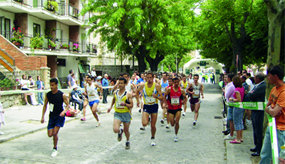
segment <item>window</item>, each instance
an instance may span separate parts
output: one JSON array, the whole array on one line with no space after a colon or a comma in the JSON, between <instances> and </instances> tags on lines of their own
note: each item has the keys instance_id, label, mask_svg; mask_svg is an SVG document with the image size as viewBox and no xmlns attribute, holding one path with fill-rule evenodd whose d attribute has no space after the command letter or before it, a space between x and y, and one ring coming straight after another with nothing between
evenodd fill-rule
<instances>
[{"instance_id":1,"label":"window","mask_svg":"<svg viewBox=\"0 0 285 164\"><path fill-rule=\"evenodd\" d=\"M38 35L37 34L40 36L41 36L41 32L40 25L35 23L33 25L33 35L34 37Z\"/></svg>"},{"instance_id":2,"label":"window","mask_svg":"<svg viewBox=\"0 0 285 164\"><path fill-rule=\"evenodd\" d=\"M5 18L4 23L4 34L5 38L8 38L6 39L10 40L11 28L11 26L10 19Z\"/></svg>"}]
</instances>

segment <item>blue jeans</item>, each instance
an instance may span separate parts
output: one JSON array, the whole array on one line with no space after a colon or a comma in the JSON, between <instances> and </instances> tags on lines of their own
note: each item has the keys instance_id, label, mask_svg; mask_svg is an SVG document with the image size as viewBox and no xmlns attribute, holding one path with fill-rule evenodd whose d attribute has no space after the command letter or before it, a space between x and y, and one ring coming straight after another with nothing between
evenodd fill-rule
<instances>
[{"instance_id":1,"label":"blue jeans","mask_svg":"<svg viewBox=\"0 0 285 164\"><path fill-rule=\"evenodd\" d=\"M241 108L238 108L234 107L233 110L233 118L234 126L235 130L243 130L244 128L243 122L243 118L244 112L245 110Z\"/></svg>"},{"instance_id":2,"label":"blue jeans","mask_svg":"<svg viewBox=\"0 0 285 164\"><path fill-rule=\"evenodd\" d=\"M270 129L268 125L265 135L261 152L261 159L260 164L268 164L272 163L272 151L271 144ZM278 151L280 154L281 146L285 144L285 130L278 130L277 128L277 133L278 147Z\"/></svg>"},{"instance_id":3,"label":"blue jeans","mask_svg":"<svg viewBox=\"0 0 285 164\"><path fill-rule=\"evenodd\" d=\"M43 93L41 92L40 91L37 95L38 99L38 103L42 105L43 105Z\"/></svg>"}]
</instances>

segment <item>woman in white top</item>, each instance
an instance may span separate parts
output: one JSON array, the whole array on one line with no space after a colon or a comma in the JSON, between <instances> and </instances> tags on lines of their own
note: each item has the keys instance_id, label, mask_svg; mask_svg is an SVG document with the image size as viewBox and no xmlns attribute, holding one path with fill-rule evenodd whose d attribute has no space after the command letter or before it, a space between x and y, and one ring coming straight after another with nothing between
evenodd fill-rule
<instances>
[{"instance_id":1,"label":"woman in white top","mask_svg":"<svg viewBox=\"0 0 285 164\"><path fill-rule=\"evenodd\" d=\"M94 82L92 82L92 78L93 77L89 76L86 78L86 82L87 82L85 87L85 91L88 96L88 100L91 110L93 114L93 115L97 121L97 123L96 127L100 126L100 124L99 119L97 114L98 110L99 99L102 99L102 94L103 90L101 86ZM99 97L98 93L97 88L99 88L101 93Z\"/></svg>"},{"instance_id":2,"label":"woman in white top","mask_svg":"<svg viewBox=\"0 0 285 164\"><path fill-rule=\"evenodd\" d=\"M30 81L26 79L26 76L24 75L22 75L22 79L20 80L21 90L25 90L23 91L30 90L28 89L30 82ZM24 93L24 99L26 103L26 105L29 105L27 98L28 94L30 96L33 94L31 93Z\"/></svg>"}]
</instances>

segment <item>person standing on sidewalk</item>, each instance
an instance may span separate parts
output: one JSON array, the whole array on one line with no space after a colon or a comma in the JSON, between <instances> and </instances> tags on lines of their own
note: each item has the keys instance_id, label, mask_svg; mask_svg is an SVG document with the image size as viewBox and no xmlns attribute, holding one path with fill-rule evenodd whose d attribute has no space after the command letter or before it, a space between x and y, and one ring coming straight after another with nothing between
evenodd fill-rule
<instances>
[{"instance_id":1,"label":"person standing on sidewalk","mask_svg":"<svg viewBox=\"0 0 285 164\"><path fill-rule=\"evenodd\" d=\"M130 134L129 129L131 121L131 110L133 106L132 95L131 93L127 91L125 87L127 83L127 80L124 78L119 78L119 89L115 91L114 92L114 96L110 107L107 112L109 113L112 109L112 108L115 103L115 111L114 116L113 129L114 133L118 133L118 141L121 141L122 137L122 134L125 133L126 139L127 139L125 148L128 149L130 148L130 141L129 143ZM120 129L120 126L122 122L123 124L123 129Z\"/></svg>"},{"instance_id":2,"label":"person standing on sidewalk","mask_svg":"<svg viewBox=\"0 0 285 164\"><path fill-rule=\"evenodd\" d=\"M73 82L72 78L73 70L69 70L69 75L67 76L67 80L68 88L73 88L71 87L75 84L72 84L72 80Z\"/></svg>"},{"instance_id":3,"label":"person standing on sidewalk","mask_svg":"<svg viewBox=\"0 0 285 164\"><path fill-rule=\"evenodd\" d=\"M58 81L55 77L50 80L50 85L51 91L47 93L45 99L43 108L42 112L41 123L44 123L45 121L44 117L47 109L47 104L49 104L49 110L50 110L48 126L48 137L53 137L53 145L54 145L51 156L54 157L57 155L57 151L58 135L60 128L64 126L65 118L65 114L66 112L69 108L68 98L59 90L58 89ZM63 109L63 103L67 104L66 105L66 109Z\"/></svg>"},{"instance_id":4,"label":"person standing on sidewalk","mask_svg":"<svg viewBox=\"0 0 285 164\"><path fill-rule=\"evenodd\" d=\"M175 126L175 131L174 142L178 142L178 136L177 138L179 127L179 123L181 115L182 108L181 108L185 101L187 101L185 93L185 91L179 87L179 82L180 82L178 78L174 78L173 81L173 83L174 85L168 88L167 89L165 95L165 99L167 103L168 109L168 118L171 124L171 126Z\"/></svg>"},{"instance_id":5,"label":"person standing on sidewalk","mask_svg":"<svg viewBox=\"0 0 285 164\"><path fill-rule=\"evenodd\" d=\"M280 154L281 146L285 144L285 86L283 80L284 74L283 67L278 66L274 66L268 70L268 75L267 75L269 83L274 85L270 93L267 105L266 104L265 112L272 116L273 117L275 117L276 125L278 147L278 151ZM261 159L260 164L267 164L272 163L272 153L271 142L270 131L270 127L268 126L265 134L262 148L261 153Z\"/></svg>"},{"instance_id":6,"label":"person standing on sidewalk","mask_svg":"<svg viewBox=\"0 0 285 164\"><path fill-rule=\"evenodd\" d=\"M44 88L44 82L42 81L41 80L40 76L37 76L37 82L36 80L37 90L43 90ZM38 92L37 97L38 95L38 105L43 105L43 92Z\"/></svg>"},{"instance_id":7,"label":"person standing on sidewalk","mask_svg":"<svg viewBox=\"0 0 285 164\"><path fill-rule=\"evenodd\" d=\"M108 87L109 86L109 82L107 78L108 78L108 74L105 74L103 79L102 80L102 87ZM103 103L106 104L107 102L108 88L104 88L106 89L103 89Z\"/></svg>"},{"instance_id":8,"label":"person standing on sidewalk","mask_svg":"<svg viewBox=\"0 0 285 164\"><path fill-rule=\"evenodd\" d=\"M96 127L100 126L100 124L99 119L97 114L98 110L99 98L102 99L102 87L97 84L96 82L92 82L92 77L90 76L88 76L86 80L87 83L85 87L85 92L87 93L88 97L89 106L90 106L92 112L95 119L96 119L97 123ZM101 94L100 95L99 97L98 93L97 88L99 88Z\"/></svg>"},{"instance_id":9,"label":"person standing on sidewalk","mask_svg":"<svg viewBox=\"0 0 285 164\"><path fill-rule=\"evenodd\" d=\"M140 94L138 93L142 91L143 102L144 102L142 118L142 124L143 128L140 129L143 130L144 130L145 126L147 126L149 122L149 116L152 118L150 119L151 125L151 146L155 146L156 145L155 141L156 125L158 109L158 99L161 100L163 99L162 96L160 85L155 83L153 73L149 72L148 72L146 77L147 81L144 85L144 83L140 84L138 89L137 90L137 96Z\"/></svg>"},{"instance_id":10,"label":"person standing on sidewalk","mask_svg":"<svg viewBox=\"0 0 285 164\"><path fill-rule=\"evenodd\" d=\"M228 104L229 101L229 98L233 98L235 88L233 84L232 79L234 76L234 74L229 74L224 76L227 78L227 85L225 87L225 98ZM223 139L228 140L233 140L234 138L234 132L233 115L233 107L229 106L228 105L227 116L227 124L229 124L230 132L230 134L224 137L226 138Z\"/></svg>"},{"instance_id":11,"label":"person standing on sidewalk","mask_svg":"<svg viewBox=\"0 0 285 164\"><path fill-rule=\"evenodd\" d=\"M255 153L250 154L253 156L260 156L261 149L262 147L263 128L264 112L263 110L252 110L251 115L252 124L253 130L253 135L255 147L249 150ZM246 96L249 102L263 102L265 101L266 83L264 80L265 79L265 75L262 73L260 72L256 74L255 78L255 82L256 84L252 91L247 94Z\"/></svg>"}]
</instances>

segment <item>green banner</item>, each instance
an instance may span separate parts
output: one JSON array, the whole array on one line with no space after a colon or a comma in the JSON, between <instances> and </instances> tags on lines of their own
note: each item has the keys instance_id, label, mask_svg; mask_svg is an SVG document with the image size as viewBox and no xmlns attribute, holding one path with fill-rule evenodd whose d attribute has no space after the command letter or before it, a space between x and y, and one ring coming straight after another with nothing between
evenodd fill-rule
<instances>
[{"instance_id":1,"label":"green banner","mask_svg":"<svg viewBox=\"0 0 285 164\"><path fill-rule=\"evenodd\" d=\"M228 102L227 104L228 106L232 106L234 107L246 109L251 110L264 110L266 106L266 103L264 102Z\"/></svg>"},{"instance_id":2,"label":"green banner","mask_svg":"<svg viewBox=\"0 0 285 164\"><path fill-rule=\"evenodd\" d=\"M278 142L277 138L276 123L275 118L266 113L269 123L270 132L271 144L272 152L272 156L273 164L278 164L279 162L279 158L278 160L279 155L278 150Z\"/></svg>"}]
</instances>

